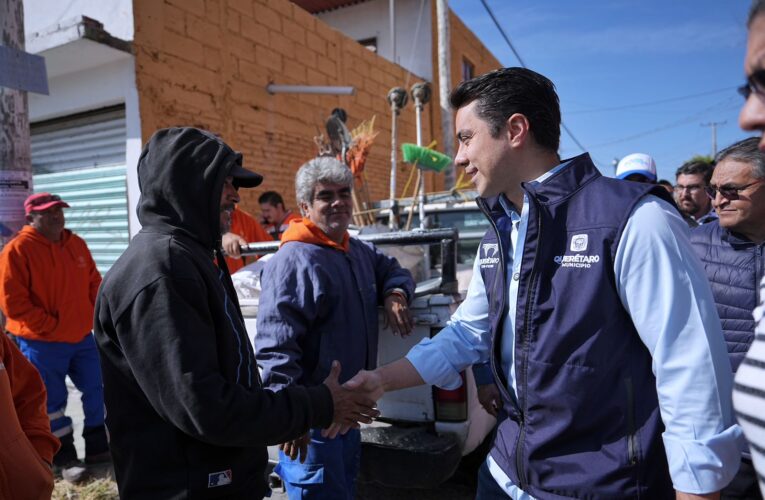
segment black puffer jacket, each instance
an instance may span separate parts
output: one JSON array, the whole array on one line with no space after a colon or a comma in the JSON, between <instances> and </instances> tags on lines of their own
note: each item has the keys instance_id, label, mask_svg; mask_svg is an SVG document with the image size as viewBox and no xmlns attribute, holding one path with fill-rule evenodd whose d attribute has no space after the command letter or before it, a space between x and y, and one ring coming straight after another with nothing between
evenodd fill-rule
<instances>
[{"instance_id":1,"label":"black puffer jacket","mask_svg":"<svg viewBox=\"0 0 765 500\"><path fill-rule=\"evenodd\" d=\"M733 371L736 371L754 338L754 323L752 312L758 302L758 286L763 277L765 266L765 242L758 245L721 227L717 220L690 230L690 241L703 264L712 289L726 342Z\"/></svg>"},{"instance_id":2,"label":"black puffer jacket","mask_svg":"<svg viewBox=\"0 0 765 500\"><path fill-rule=\"evenodd\" d=\"M105 277L96 303L95 332L101 358L111 447L120 494L123 499L261 498L267 491L265 469L267 460L266 445L279 443L304 433L308 428L328 426L332 417L332 397L325 385L310 388L292 387L275 394L261 388L255 361L228 273L214 265L213 256L220 243L220 200L225 177L241 157L213 135L196 129L178 128L158 131L144 149L137 166L141 193L138 211L142 229Z\"/></svg>"}]
</instances>

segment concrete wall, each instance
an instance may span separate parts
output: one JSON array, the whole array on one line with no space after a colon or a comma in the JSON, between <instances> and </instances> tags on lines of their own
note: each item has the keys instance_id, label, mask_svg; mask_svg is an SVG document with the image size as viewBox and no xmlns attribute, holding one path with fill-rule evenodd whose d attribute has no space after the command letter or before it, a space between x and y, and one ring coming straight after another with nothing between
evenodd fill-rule
<instances>
[{"instance_id":1,"label":"concrete wall","mask_svg":"<svg viewBox=\"0 0 765 500\"><path fill-rule=\"evenodd\" d=\"M395 58L391 46L389 0L373 0L323 13L316 17L355 40L360 40L376 37L379 55L399 65L429 81L433 80L431 24L431 0L395 0L395 38L396 43Z\"/></svg>"},{"instance_id":2,"label":"concrete wall","mask_svg":"<svg viewBox=\"0 0 765 500\"><path fill-rule=\"evenodd\" d=\"M344 107L348 113L348 125L352 128L361 121L376 116L376 127L380 132L370 154L366 174L372 199L386 198L388 194L390 163L390 113L386 98L389 88L418 81L404 69L373 53L286 0L134 0L135 28L134 49L143 141L147 140L156 129L169 126L190 125L203 127L221 135L230 145L244 153L245 165L265 174L266 180L261 188L241 192L244 209L258 213L257 196L266 189L281 191L289 205L294 206L294 174L299 166L317 153L312 137L323 130L324 121L334 107ZM269 82L284 84L351 85L356 88L355 96L271 95L265 89ZM400 117L399 141L415 142L414 111L410 105ZM423 120L425 141L430 143L434 123L431 111L427 109ZM400 164L398 174L400 191L410 168ZM428 188L435 188L440 181L429 176Z\"/></svg>"},{"instance_id":3,"label":"concrete wall","mask_svg":"<svg viewBox=\"0 0 765 500\"><path fill-rule=\"evenodd\" d=\"M118 38L125 40L133 40L133 0L23 0L25 16L25 33L28 44L35 36L47 36L50 31L57 31L57 26L61 24L68 24L74 18L86 16L101 22L104 26L105 31Z\"/></svg>"}]
</instances>

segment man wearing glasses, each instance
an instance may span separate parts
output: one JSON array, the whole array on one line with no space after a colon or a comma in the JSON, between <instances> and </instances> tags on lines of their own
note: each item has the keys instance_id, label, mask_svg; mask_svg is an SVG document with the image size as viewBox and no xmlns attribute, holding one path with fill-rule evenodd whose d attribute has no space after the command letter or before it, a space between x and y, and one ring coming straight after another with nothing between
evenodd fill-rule
<instances>
[{"instance_id":1,"label":"man wearing glasses","mask_svg":"<svg viewBox=\"0 0 765 500\"><path fill-rule=\"evenodd\" d=\"M755 323L751 312L757 304L757 285L762 280L765 267L765 153L758 151L759 137L751 137L726 148L717 155L716 166L706 193L719 217L719 221L706 224L691 231L691 244L702 262L711 285L727 346L733 373L737 371L754 339ZM738 474L722 494L735 498L761 498L751 456L747 450L742 458L741 467Z\"/></svg>"},{"instance_id":2,"label":"man wearing glasses","mask_svg":"<svg viewBox=\"0 0 765 500\"><path fill-rule=\"evenodd\" d=\"M717 215L707 194L706 190L712 177L713 165L707 162L690 160L676 170L676 182L674 188L674 195L679 209L689 223L693 227L707 223L717 219Z\"/></svg>"}]
</instances>

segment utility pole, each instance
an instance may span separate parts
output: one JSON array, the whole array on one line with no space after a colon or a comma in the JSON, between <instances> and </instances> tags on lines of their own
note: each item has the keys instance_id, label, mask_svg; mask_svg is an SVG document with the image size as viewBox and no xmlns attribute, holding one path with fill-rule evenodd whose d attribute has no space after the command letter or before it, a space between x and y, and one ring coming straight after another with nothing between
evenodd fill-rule
<instances>
[{"instance_id":1,"label":"utility pole","mask_svg":"<svg viewBox=\"0 0 765 500\"><path fill-rule=\"evenodd\" d=\"M714 122L702 123L701 126L707 127L711 127L712 133L712 157L714 158L717 153L717 126L726 124L728 121L723 121L721 122Z\"/></svg>"},{"instance_id":2,"label":"utility pole","mask_svg":"<svg viewBox=\"0 0 765 500\"><path fill-rule=\"evenodd\" d=\"M454 119L448 98L451 84L450 55L449 11L448 0L436 0L437 19L438 45L439 101L441 113L441 120L443 153L453 159L455 155L454 148ZM455 178L454 165L453 163L445 170L445 186L447 190L455 186Z\"/></svg>"},{"instance_id":3,"label":"utility pole","mask_svg":"<svg viewBox=\"0 0 765 500\"><path fill-rule=\"evenodd\" d=\"M6 80L12 78L11 73L17 72L25 61L18 55L24 53L24 20L22 0L0 0L0 47L2 51L0 61L0 115L0 249L25 224L23 201L31 192L30 130L29 125L27 93L16 85L11 88Z\"/></svg>"}]
</instances>

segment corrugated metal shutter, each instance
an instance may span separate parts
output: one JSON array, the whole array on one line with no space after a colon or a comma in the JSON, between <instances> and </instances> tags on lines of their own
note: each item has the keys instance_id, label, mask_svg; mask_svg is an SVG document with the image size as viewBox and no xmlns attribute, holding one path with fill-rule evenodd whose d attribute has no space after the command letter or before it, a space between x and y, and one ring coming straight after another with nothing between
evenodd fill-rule
<instances>
[{"instance_id":1,"label":"corrugated metal shutter","mask_svg":"<svg viewBox=\"0 0 765 500\"><path fill-rule=\"evenodd\" d=\"M126 136L124 107L115 107L66 118L31 125L32 141L31 148L33 172L36 174L57 172L88 167L94 167L125 164L125 148Z\"/></svg>"},{"instance_id":2,"label":"corrugated metal shutter","mask_svg":"<svg viewBox=\"0 0 765 500\"><path fill-rule=\"evenodd\" d=\"M72 207L66 211L66 226L86 241L100 272L104 274L128 246L129 239L125 155L125 134L124 109L111 109L104 112L99 112L41 124L32 124L32 158L35 192L45 191L58 194Z\"/></svg>"}]
</instances>

